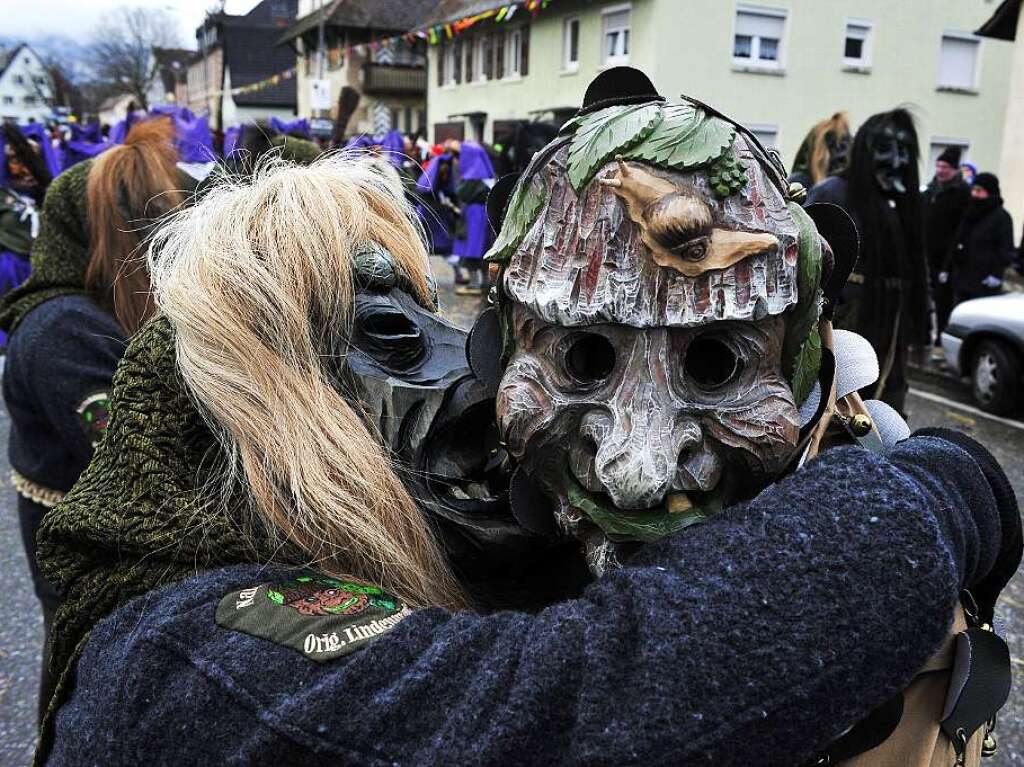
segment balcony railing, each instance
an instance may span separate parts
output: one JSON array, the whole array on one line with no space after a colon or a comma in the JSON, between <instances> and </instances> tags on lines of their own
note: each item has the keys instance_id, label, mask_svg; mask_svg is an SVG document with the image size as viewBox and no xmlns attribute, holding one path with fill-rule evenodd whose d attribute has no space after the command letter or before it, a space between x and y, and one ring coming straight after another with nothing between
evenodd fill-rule
<instances>
[{"instance_id":1,"label":"balcony railing","mask_svg":"<svg viewBox=\"0 0 1024 767\"><path fill-rule=\"evenodd\" d=\"M425 67L421 66L391 64L365 63L363 70L363 92L367 94L390 95L425 96L427 89L427 73Z\"/></svg>"}]
</instances>

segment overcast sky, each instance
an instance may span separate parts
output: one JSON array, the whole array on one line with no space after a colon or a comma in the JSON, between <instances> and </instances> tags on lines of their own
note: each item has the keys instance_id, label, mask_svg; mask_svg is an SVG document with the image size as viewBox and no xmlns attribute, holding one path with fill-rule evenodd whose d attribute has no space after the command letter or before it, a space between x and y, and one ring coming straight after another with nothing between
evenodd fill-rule
<instances>
[{"instance_id":1,"label":"overcast sky","mask_svg":"<svg viewBox=\"0 0 1024 767\"><path fill-rule=\"evenodd\" d=\"M92 31L103 14L121 5L140 6L162 8L175 15L180 21L181 44L185 47L195 47L194 30L201 23L206 11L213 3L206 0L26 0L0 0L0 32L6 36L32 38L42 34L59 34L68 36L84 44L89 42ZM258 0L227 0L226 10L230 13L244 13L257 4Z\"/></svg>"}]
</instances>

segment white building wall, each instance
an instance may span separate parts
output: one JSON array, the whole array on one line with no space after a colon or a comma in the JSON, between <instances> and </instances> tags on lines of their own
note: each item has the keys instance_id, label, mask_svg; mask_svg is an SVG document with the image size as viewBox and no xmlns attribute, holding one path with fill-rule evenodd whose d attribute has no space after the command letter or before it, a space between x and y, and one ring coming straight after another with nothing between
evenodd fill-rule
<instances>
[{"instance_id":1,"label":"white building wall","mask_svg":"<svg viewBox=\"0 0 1024 767\"><path fill-rule=\"evenodd\" d=\"M786 165L790 165L804 136L813 124L839 110L847 111L854 129L873 113L907 104L916 115L922 152L922 177L928 179L933 171L927 165L932 143L954 140L968 144L970 160L985 170L995 170L999 163L1012 59L1012 44L982 39L978 44L973 88L940 88L942 37L950 34L968 38L991 14L992 5L984 0L631 0L558 0L537 16L530 28L529 74L525 76L465 84L437 84L437 46L430 48L428 82L428 122L431 128L463 112L487 112L483 138L491 141L493 120L528 118L537 110L579 105L591 79L610 64L605 54L607 17L629 7L631 19L628 62L647 73L661 93L673 100L683 93L696 97L775 140ZM737 12L749 7L784 15L778 65L774 70L740 65L733 56L734 34L773 26L752 24L751 30L737 29ZM857 68L843 56L847 23L870 26L867 62ZM565 52L565 23L568 18L579 18L578 62L567 67ZM481 25L473 30L509 29L529 18L525 16L502 25ZM466 137L473 134L467 121Z\"/></svg>"},{"instance_id":2,"label":"white building wall","mask_svg":"<svg viewBox=\"0 0 1024 767\"><path fill-rule=\"evenodd\" d=\"M14 59L0 77L0 120L14 120L20 123L28 122L30 119L41 122L47 119L51 113L49 102L52 97L50 90L48 77L43 63L31 48L23 45L18 50Z\"/></svg>"}]
</instances>

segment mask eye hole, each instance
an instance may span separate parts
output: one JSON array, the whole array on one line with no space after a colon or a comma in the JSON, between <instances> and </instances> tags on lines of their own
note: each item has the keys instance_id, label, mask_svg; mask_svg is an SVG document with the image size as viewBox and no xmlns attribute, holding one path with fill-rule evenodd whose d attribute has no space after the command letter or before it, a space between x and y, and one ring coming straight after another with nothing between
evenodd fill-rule
<instances>
[{"instance_id":1,"label":"mask eye hole","mask_svg":"<svg viewBox=\"0 0 1024 767\"><path fill-rule=\"evenodd\" d=\"M379 339L396 338L405 338L418 335L418 330L414 323L402 313L390 311L378 311L361 318L361 330L368 336Z\"/></svg>"},{"instance_id":2,"label":"mask eye hole","mask_svg":"<svg viewBox=\"0 0 1024 767\"><path fill-rule=\"evenodd\" d=\"M593 383L603 380L609 376L614 369L616 356L614 348L608 340L602 336L594 334L583 334L573 340L565 356L565 367L573 378L582 383Z\"/></svg>"},{"instance_id":3,"label":"mask eye hole","mask_svg":"<svg viewBox=\"0 0 1024 767\"><path fill-rule=\"evenodd\" d=\"M735 379L740 369L740 362L734 351L723 341L714 337L699 337L692 342L686 352L684 363L684 372L687 378L703 390L713 390L725 385Z\"/></svg>"}]
</instances>

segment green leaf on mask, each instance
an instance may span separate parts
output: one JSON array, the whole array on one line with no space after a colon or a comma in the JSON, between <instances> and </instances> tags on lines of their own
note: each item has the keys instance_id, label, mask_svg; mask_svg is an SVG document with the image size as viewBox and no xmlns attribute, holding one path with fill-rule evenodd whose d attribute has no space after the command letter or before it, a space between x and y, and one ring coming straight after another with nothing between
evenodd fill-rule
<instances>
[{"instance_id":1,"label":"green leaf on mask","mask_svg":"<svg viewBox=\"0 0 1024 767\"><path fill-rule=\"evenodd\" d=\"M821 292L820 285L822 265L821 241L815 225L806 212L798 203L790 202L788 208L798 228L797 302L787 323L783 349L784 370L790 382L797 405L801 405L813 387L813 383L817 376L821 358L821 340L818 334L817 325L821 309Z\"/></svg>"},{"instance_id":2,"label":"green leaf on mask","mask_svg":"<svg viewBox=\"0 0 1024 767\"><path fill-rule=\"evenodd\" d=\"M634 144L623 156L628 159L641 160L661 166L684 170L703 165L721 156L733 143L736 129L728 122L706 114L702 109L691 104L682 104L663 107L664 117L642 142Z\"/></svg>"},{"instance_id":3,"label":"green leaf on mask","mask_svg":"<svg viewBox=\"0 0 1024 767\"><path fill-rule=\"evenodd\" d=\"M662 119L662 108L656 103L617 107L601 110L587 117L578 127L570 145L567 161L567 171L568 179L576 190L581 190L599 168L629 148L645 140Z\"/></svg>"},{"instance_id":4,"label":"green leaf on mask","mask_svg":"<svg viewBox=\"0 0 1024 767\"><path fill-rule=\"evenodd\" d=\"M485 261L504 262L508 260L532 226L545 201L545 195L540 174L536 173L525 182L520 181L513 195L500 231L494 243L485 256Z\"/></svg>"},{"instance_id":5,"label":"green leaf on mask","mask_svg":"<svg viewBox=\"0 0 1024 767\"><path fill-rule=\"evenodd\" d=\"M600 528L609 539L615 542L652 542L672 533L703 521L707 517L700 509L694 508L683 514L672 514L663 510L637 511L623 511L608 509L593 496L574 481L569 481L568 486L568 500L574 506L584 512L589 519Z\"/></svg>"},{"instance_id":6,"label":"green leaf on mask","mask_svg":"<svg viewBox=\"0 0 1024 767\"><path fill-rule=\"evenodd\" d=\"M791 385L796 403L802 404L809 395L817 378L821 363L822 351L821 339L818 331L815 326L801 346L794 363L794 368L791 380Z\"/></svg>"}]
</instances>

